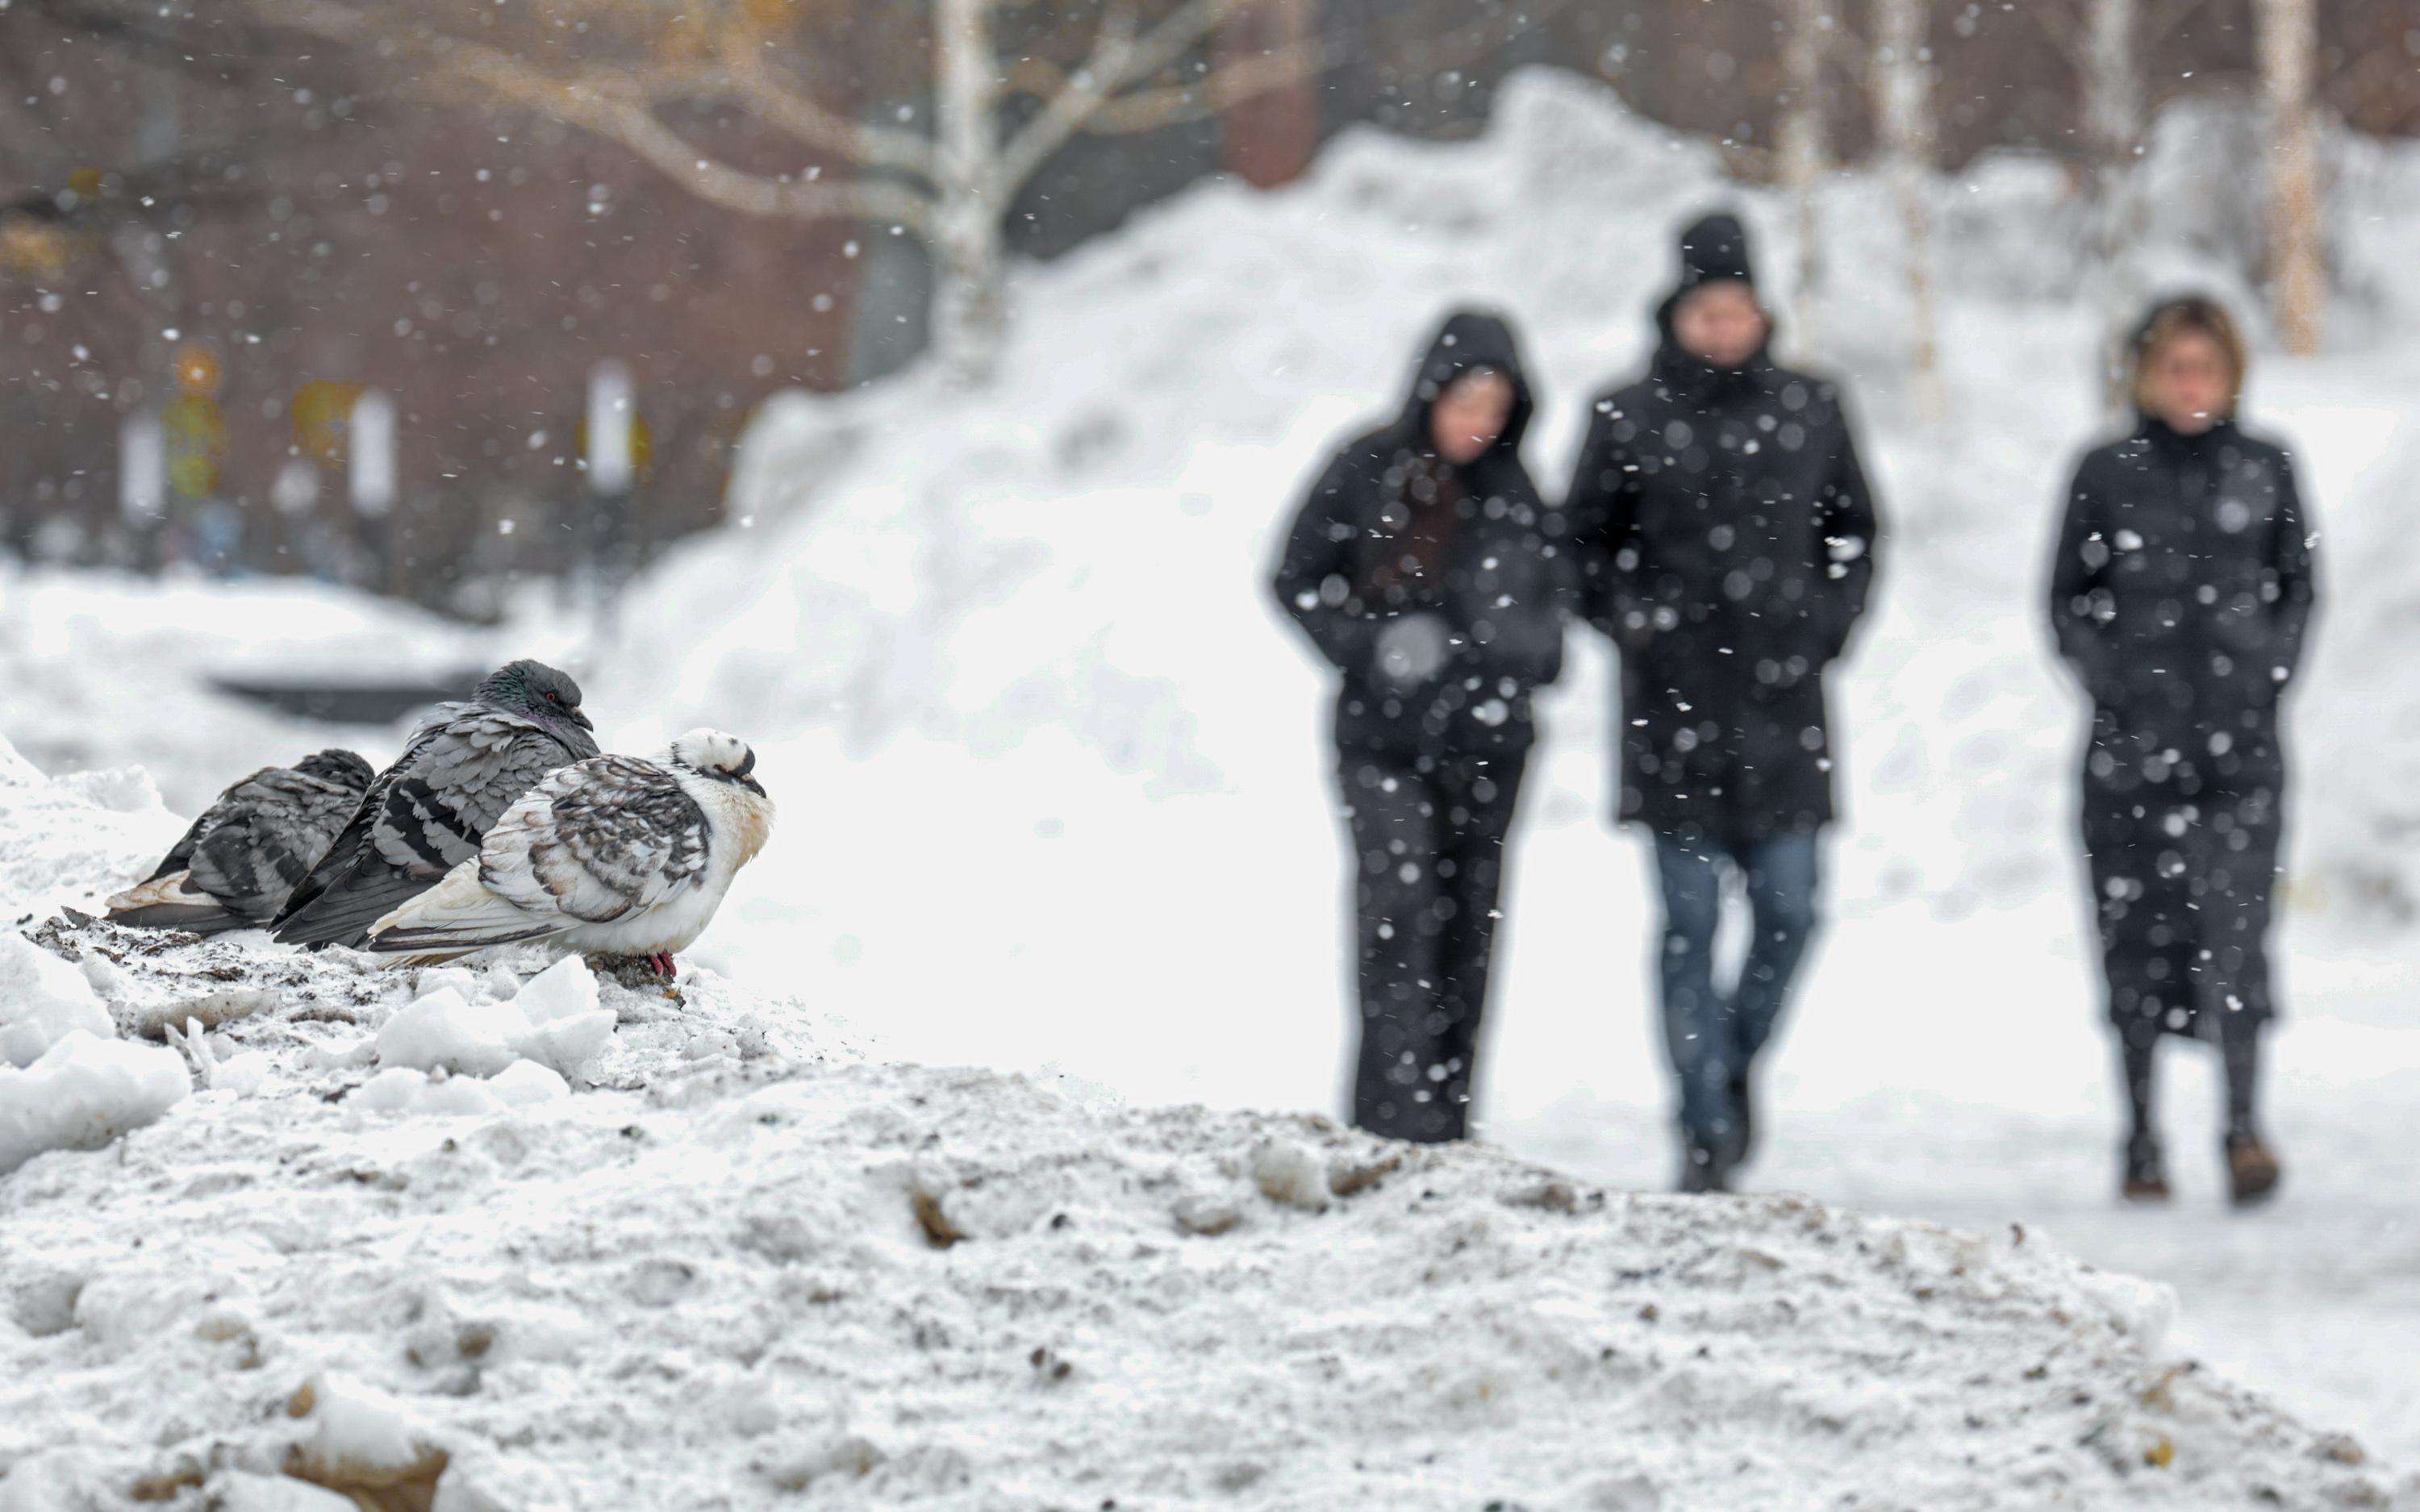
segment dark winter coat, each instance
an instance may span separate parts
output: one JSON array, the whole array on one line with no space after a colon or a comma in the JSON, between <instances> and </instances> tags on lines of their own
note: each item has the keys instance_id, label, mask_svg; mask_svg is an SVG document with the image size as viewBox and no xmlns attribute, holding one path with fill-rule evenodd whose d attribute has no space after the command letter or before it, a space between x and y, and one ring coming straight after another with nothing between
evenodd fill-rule
<instances>
[{"instance_id":1,"label":"dark winter coat","mask_svg":"<svg viewBox=\"0 0 2420 1512\"><path fill-rule=\"evenodd\" d=\"M2190 1033L2200 1006L2232 997L2236 1010L2264 1017L2271 1010L2263 948L2281 833L2285 768L2279 738L2279 699L2298 665L2314 598L2312 558L2288 454L2225 423L2190 438L2148 416L2131 437L2086 455L2073 479L2052 573L2049 610L2060 653L2092 696L2095 709L2083 776L2082 822L2112 975L2113 1015L2126 1021L2135 1009L2129 971L2154 960L2189 961L2212 952L2201 985L2170 989L2158 1011L2162 1027ZM2175 969L2161 965L2154 978L2174 982Z\"/></svg>"},{"instance_id":2,"label":"dark winter coat","mask_svg":"<svg viewBox=\"0 0 2420 1512\"><path fill-rule=\"evenodd\" d=\"M1338 452L1300 507L1273 580L1278 600L1341 675L1334 735L1343 750L1433 754L1525 749L1534 737L1531 693L1559 675L1568 566L1561 516L1546 510L1518 454L1534 405L1511 330L1497 317L1464 311L1450 317L1420 362L1403 409L1393 423L1357 439ZM1477 460L1459 469L1437 460L1431 440L1430 412L1438 395L1461 374L1479 366L1501 370L1515 388L1512 412L1498 440ZM1452 648L1445 669L1416 690L1392 691L1374 673L1379 635L1391 619L1419 611L1437 614L1451 631ZM1451 500L1454 524L1439 543L1417 541L1414 488L1441 486ZM1407 577L1397 570L1406 555L1435 552L1435 571Z\"/></svg>"},{"instance_id":3,"label":"dark winter coat","mask_svg":"<svg viewBox=\"0 0 2420 1512\"><path fill-rule=\"evenodd\" d=\"M1835 383L1777 366L1761 351L1745 368L1717 371L1681 348L1670 332L1678 291L1658 316L1664 338L1645 378L1599 398L1564 508L1572 520L1585 613L1621 648L1622 726L1618 815L1663 833L1748 841L1822 826L1835 817L1823 670L1841 655L1870 591L1878 530L1875 508Z\"/></svg>"}]
</instances>

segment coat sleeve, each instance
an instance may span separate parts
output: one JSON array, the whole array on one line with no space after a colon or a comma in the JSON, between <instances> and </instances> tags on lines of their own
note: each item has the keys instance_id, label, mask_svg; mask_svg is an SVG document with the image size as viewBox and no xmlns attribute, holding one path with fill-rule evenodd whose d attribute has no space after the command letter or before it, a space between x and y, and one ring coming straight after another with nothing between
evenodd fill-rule
<instances>
[{"instance_id":1,"label":"coat sleeve","mask_svg":"<svg viewBox=\"0 0 2420 1512\"><path fill-rule=\"evenodd\" d=\"M2089 457L2078 469L2071 483L2051 570L2048 611L2058 652L2090 693L2098 697L2115 682L2115 655L2102 631L2103 609L2108 594L2106 573L2110 554L2105 504Z\"/></svg>"},{"instance_id":2,"label":"coat sleeve","mask_svg":"<svg viewBox=\"0 0 2420 1512\"><path fill-rule=\"evenodd\" d=\"M1573 609L1619 644L1636 649L1652 635L1652 623L1634 588L1638 548L1637 479L1614 433L1613 417L1602 400L1596 406L1564 501L1563 513L1570 533L1567 573Z\"/></svg>"},{"instance_id":3,"label":"coat sleeve","mask_svg":"<svg viewBox=\"0 0 2420 1512\"><path fill-rule=\"evenodd\" d=\"M1272 583L1280 606L1296 621L1318 652L1341 671L1360 671L1369 665L1375 623L1362 612L1353 577L1358 566L1359 503L1372 484L1359 448L1348 448L1337 455L1310 492L1295 517Z\"/></svg>"},{"instance_id":4,"label":"coat sleeve","mask_svg":"<svg viewBox=\"0 0 2420 1512\"><path fill-rule=\"evenodd\" d=\"M2280 688L2294 675L2300 661L2307 626L2316 600L2316 585L2311 540L2301 508L2295 476L2290 461L2281 461L2279 497L2272 569L2276 592L2273 677Z\"/></svg>"},{"instance_id":5,"label":"coat sleeve","mask_svg":"<svg viewBox=\"0 0 2420 1512\"><path fill-rule=\"evenodd\" d=\"M1826 662L1842 656L1854 628L1866 610L1874 576L1881 531L1877 507L1845 413L1838 424L1837 447L1829 460L1818 501L1822 539L1828 558L1823 566L1824 582L1830 590L1822 652Z\"/></svg>"},{"instance_id":6,"label":"coat sleeve","mask_svg":"<svg viewBox=\"0 0 2420 1512\"><path fill-rule=\"evenodd\" d=\"M1508 676L1528 688L1551 684L1559 678L1562 662L1565 622L1571 611L1574 555L1567 516L1542 508L1534 482L1517 464L1506 490L1517 502L1512 518L1521 525L1520 533L1489 556L1521 560L1499 570L1497 562L1484 563L1478 570L1473 585L1478 591L1472 623L1454 623L1453 629L1466 644L1467 671L1490 680Z\"/></svg>"}]
</instances>

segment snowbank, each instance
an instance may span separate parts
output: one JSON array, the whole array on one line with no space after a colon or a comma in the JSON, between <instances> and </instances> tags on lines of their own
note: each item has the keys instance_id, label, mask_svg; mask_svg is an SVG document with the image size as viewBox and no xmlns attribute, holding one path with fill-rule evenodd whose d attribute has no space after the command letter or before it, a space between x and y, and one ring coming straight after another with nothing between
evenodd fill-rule
<instances>
[{"instance_id":1,"label":"snowbank","mask_svg":"<svg viewBox=\"0 0 2420 1512\"><path fill-rule=\"evenodd\" d=\"M70 965L16 934L0 934L0 1060L19 1069L33 1064L69 1034L78 1031L103 1036L115 1033L113 1022L86 980ZM9 810L0 807L0 816L9 816Z\"/></svg>"},{"instance_id":2,"label":"snowbank","mask_svg":"<svg viewBox=\"0 0 2420 1512\"><path fill-rule=\"evenodd\" d=\"M1608 1193L1485 1148L1393 1147L1311 1117L1127 1107L1078 1083L865 1060L823 1013L694 972L675 997L527 955L419 971L383 971L348 951L293 952L248 933L202 941L53 918L8 947L12 984L42 983L73 1022L27 1072L0 1071L0 1509L164 1502L240 1509L722 1507L1092 1505L1759 1507L2385 1505L2401 1491L2346 1441L2317 1433L2169 1351L2167 1289L2088 1270L2016 1227L1990 1237L1860 1215L1794 1197L1700 1201ZM0 815L35 846L100 817L53 793ZM25 1108L87 1128L16 1158ZM169 1040L203 1074L194 1094L178 1051L96 1034L83 989L125 1034ZM29 906L85 885L61 874Z\"/></svg>"},{"instance_id":3,"label":"snowbank","mask_svg":"<svg viewBox=\"0 0 2420 1512\"><path fill-rule=\"evenodd\" d=\"M95 1149L132 1128L150 1123L186 1095L190 1086L184 1061L171 1050L132 1044L78 1028L63 1036L23 1071L0 1066L0 1174L10 1172L43 1151Z\"/></svg>"},{"instance_id":4,"label":"snowbank","mask_svg":"<svg viewBox=\"0 0 2420 1512\"><path fill-rule=\"evenodd\" d=\"M576 1074L594 1057L613 1031L613 1013L599 1007L596 980L579 958L565 958L502 1000L495 996L496 974L473 981L467 971L423 973L422 995L390 1018L378 1035L376 1049L381 1066L494 1076L520 1060L533 1061L558 1074ZM464 992L480 988L476 1007ZM458 982L442 981L442 974L462 979Z\"/></svg>"},{"instance_id":5,"label":"snowbank","mask_svg":"<svg viewBox=\"0 0 2420 1512\"><path fill-rule=\"evenodd\" d=\"M13 932L0 933L0 1177L48 1150L89 1150L158 1118L186 1095L190 1085L184 1061L171 1050L125 1042L87 974ZM157 795L139 774L88 774L54 782L39 776L0 738L0 920L19 919L60 892L79 899L126 872L131 848L172 820L159 806Z\"/></svg>"},{"instance_id":6,"label":"snowbank","mask_svg":"<svg viewBox=\"0 0 2420 1512\"><path fill-rule=\"evenodd\" d=\"M185 575L152 580L112 572L25 567L0 557L0 679L10 692L0 703L0 733L38 767L53 772L139 763L155 775L179 810L195 811L233 779L270 763L285 764L323 745L349 743L380 764L398 744L394 730L316 725L213 689L217 678L302 683L373 677L418 681L495 664L490 635L403 604L332 585L290 579L220 581Z\"/></svg>"}]
</instances>

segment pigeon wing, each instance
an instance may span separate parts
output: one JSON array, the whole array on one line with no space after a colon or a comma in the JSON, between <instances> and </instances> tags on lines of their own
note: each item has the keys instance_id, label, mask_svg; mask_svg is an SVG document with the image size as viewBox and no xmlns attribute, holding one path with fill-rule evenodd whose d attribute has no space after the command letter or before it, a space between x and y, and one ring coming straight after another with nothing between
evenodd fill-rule
<instances>
[{"instance_id":1,"label":"pigeon wing","mask_svg":"<svg viewBox=\"0 0 2420 1512\"><path fill-rule=\"evenodd\" d=\"M205 933L242 926L248 921L230 913L207 889L198 886L191 872L197 855L212 836L241 820L247 790L283 769L263 767L223 793L193 823L160 863L141 883L108 899L110 921L130 927L180 929Z\"/></svg>"},{"instance_id":2,"label":"pigeon wing","mask_svg":"<svg viewBox=\"0 0 2420 1512\"><path fill-rule=\"evenodd\" d=\"M244 790L281 769L262 768L223 792L195 820L145 881L151 882L186 870L203 840L238 811Z\"/></svg>"},{"instance_id":3,"label":"pigeon wing","mask_svg":"<svg viewBox=\"0 0 2420 1512\"><path fill-rule=\"evenodd\" d=\"M528 912L558 912L571 923L607 923L638 914L697 884L706 866L709 832L706 814L671 772L650 761L608 754L556 772L492 833L482 851L482 881L491 890Z\"/></svg>"},{"instance_id":4,"label":"pigeon wing","mask_svg":"<svg viewBox=\"0 0 2420 1512\"><path fill-rule=\"evenodd\" d=\"M352 788L289 768L261 772L236 790L238 812L205 837L191 861L191 887L218 900L229 913L256 925L272 918L323 854L357 807L360 794Z\"/></svg>"},{"instance_id":5,"label":"pigeon wing","mask_svg":"<svg viewBox=\"0 0 2420 1512\"><path fill-rule=\"evenodd\" d=\"M278 916L280 939L291 939L284 928L296 919L362 859L370 845L373 823L387 801L388 791L412 765L426 746L439 737L453 721L478 712L481 706L464 702L439 704L412 732L396 762L377 775L354 807L350 819L328 846L303 881L294 888Z\"/></svg>"},{"instance_id":6,"label":"pigeon wing","mask_svg":"<svg viewBox=\"0 0 2420 1512\"><path fill-rule=\"evenodd\" d=\"M587 923L608 923L644 912L697 882L706 866L707 818L671 773L654 764L625 756L602 756L552 772L505 814L485 839L477 864L458 867L438 887L412 898L377 922L370 949L435 958L491 945L560 933Z\"/></svg>"}]
</instances>

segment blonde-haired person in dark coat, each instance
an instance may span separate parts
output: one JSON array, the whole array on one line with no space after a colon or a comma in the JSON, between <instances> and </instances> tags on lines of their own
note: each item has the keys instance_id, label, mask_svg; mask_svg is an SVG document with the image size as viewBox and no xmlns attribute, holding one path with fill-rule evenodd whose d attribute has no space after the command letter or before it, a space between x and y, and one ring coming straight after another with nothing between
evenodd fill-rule
<instances>
[{"instance_id":1,"label":"blonde-haired person in dark coat","mask_svg":"<svg viewBox=\"0 0 2420 1512\"><path fill-rule=\"evenodd\" d=\"M2215 1041L2224 1055L2228 1096L2223 1148L2235 1201L2250 1204L2273 1192L2281 1173L2257 1116L2260 1034L2276 1011L2266 946L2281 837L2286 772L2280 738L2281 699L2299 663L2315 595L2310 543L2288 453L2239 428L2235 411L2247 369L2244 345L2223 306L2194 296L2158 303L2138 328L2131 349L2137 424L2127 437L2086 454L2071 485L2047 605L2060 653L2094 702L2080 806L2108 995L2132 1115L2120 1188L2129 1200L2164 1200L2169 1189L2152 1102L2154 1051L2167 1035Z\"/></svg>"}]
</instances>

